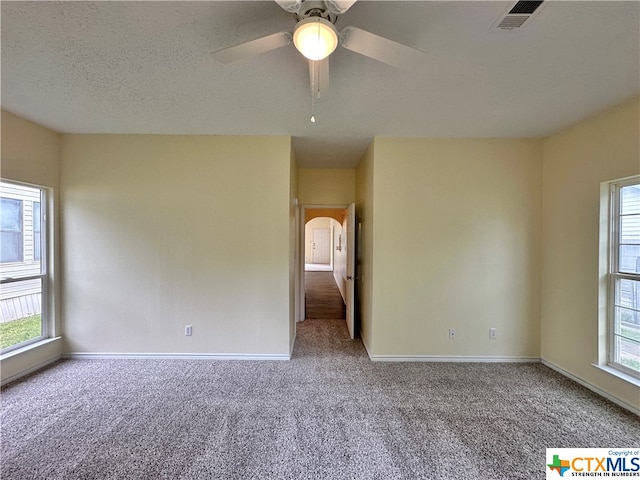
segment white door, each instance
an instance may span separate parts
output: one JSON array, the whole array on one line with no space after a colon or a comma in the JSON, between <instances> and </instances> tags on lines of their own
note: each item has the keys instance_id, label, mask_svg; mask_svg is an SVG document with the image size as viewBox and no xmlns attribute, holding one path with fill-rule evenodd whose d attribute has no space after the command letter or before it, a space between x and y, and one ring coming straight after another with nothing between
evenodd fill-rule
<instances>
[{"instance_id":1,"label":"white door","mask_svg":"<svg viewBox=\"0 0 640 480\"><path fill-rule=\"evenodd\" d=\"M346 267L346 321L351 339L355 339L355 260L356 256L355 227L355 204L352 203L347 209L346 248L347 246L346 259L347 264Z\"/></svg>"},{"instance_id":2,"label":"white door","mask_svg":"<svg viewBox=\"0 0 640 480\"><path fill-rule=\"evenodd\" d=\"M313 264L330 264L331 242L331 233L330 229L313 229Z\"/></svg>"}]
</instances>

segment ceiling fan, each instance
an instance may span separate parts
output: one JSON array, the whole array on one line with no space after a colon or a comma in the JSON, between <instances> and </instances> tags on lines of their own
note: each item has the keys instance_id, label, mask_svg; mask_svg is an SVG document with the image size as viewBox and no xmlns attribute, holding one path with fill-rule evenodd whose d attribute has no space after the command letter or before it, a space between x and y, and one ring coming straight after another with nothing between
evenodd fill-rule
<instances>
[{"instance_id":1,"label":"ceiling fan","mask_svg":"<svg viewBox=\"0 0 640 480\"><path fill-rule=\"evenodd\" d=\"M329 55L337 48L338 44L347 49L384 63L403 69L408 69L421 61L426 55L420 51L353 26L347 26L338 31L335 26L338 16L345 13L357 0L275 0L284 10L294 15L297 22L292 32L284 31L258 38L251 41L212 52L213 58L222 63L230 63L286 46L293 42L295 46L309 61L310 80L312 95L312 102L326 100L328 96L329 80Z\"/></svg>"}]
</instances>

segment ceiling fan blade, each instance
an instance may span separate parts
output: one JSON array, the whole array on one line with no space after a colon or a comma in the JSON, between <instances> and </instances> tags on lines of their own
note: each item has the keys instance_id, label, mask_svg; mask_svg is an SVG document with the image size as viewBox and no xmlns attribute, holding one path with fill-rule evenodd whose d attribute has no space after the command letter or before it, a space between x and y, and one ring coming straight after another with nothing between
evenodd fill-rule
<instances>
[{"instance_id":1,"label":"ceiling fan blade","mask_svg":"<svg viewBox=\"0 0 640 480\"><path fill-rule=\"evenodd\" d=\"M353 26L347 26L340 33L341 45L345 48L368 57L401 69L411 69L426 59L426 54L420 51Z\"/></svg>"},{"instance_id":2,"label":"ceiling fan blade","mask_svg":"<svg viewBox=\"0 0 640 480\"><path fill-rule=\"evenodd\" d=\"M299 10L302 3L302 0L275 0L275 2L279 4L279 6L285 10L286 11L292 13L297 13Z\"/></svg>"},{"instance_id":3,"label":"ceiling fan blade","mask_svg":"<svg viewBox=\"0 0 640 480\"><path fill-rule=\"evenodd\" d=\"M344 13L358 0L325 0L325 3L330 12L339 15Z\"/></svg>"},{"instance_id":4,"label":"ceiling fan blade","mask_svg":"<svg viewBox=\"0 0 640 480\"><path fill-rule=\"evenodd\" d=\"M240 60L285 46L291 43L292 36L290 32L279 32L244 43L212 52L212 56L218 61L225 64Z\"/></svg>"},{"instance_id":5,"label":"ceiling fan blade","mask_svg":"<svg viewBox=\"0 0 640 480\"><path fill-rule=\"evenodd\" d=\"M325 101L328 99L329 82L329 56L324 59L319 61L309 60L310 85L313 101L317 103Z\"/></svg>"}]
</instances>

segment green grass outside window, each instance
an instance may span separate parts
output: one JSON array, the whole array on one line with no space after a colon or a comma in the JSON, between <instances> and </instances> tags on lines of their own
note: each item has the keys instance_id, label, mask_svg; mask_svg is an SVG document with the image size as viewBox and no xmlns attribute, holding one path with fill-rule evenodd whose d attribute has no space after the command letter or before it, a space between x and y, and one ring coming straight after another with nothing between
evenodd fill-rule
<instances>
[{"instance_id":1,"label":"green grass outside window","mask_svg":"<svg viewBox=\"0 0 640 480\"><path fill-rule=\"evenodd\" d=\"M42 331L41 322L41 314L31 316L3 323L0 324L0 348L3 349L40 336Z\"/></svg>"}]
</instances>

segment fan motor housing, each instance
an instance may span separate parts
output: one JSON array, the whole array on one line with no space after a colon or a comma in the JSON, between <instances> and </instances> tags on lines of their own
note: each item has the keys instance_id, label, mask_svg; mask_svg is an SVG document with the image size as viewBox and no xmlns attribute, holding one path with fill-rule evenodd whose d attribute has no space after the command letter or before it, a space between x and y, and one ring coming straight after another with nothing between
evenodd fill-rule
<instances>
[{"instance_id":1,"label":"fan motor housing","mask_svg":"<svg viewBox=\"0 0 640 480\"><path fill-rule=\"evenodd\" d=\"M334 24L336 23L338 16L330 12L324 1L314 0L303 0L299 12L295 15L298 22L299 21L312 17L320 17Z\"/></svg>"}]
</instances>

